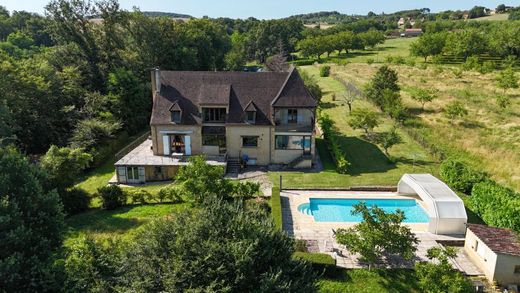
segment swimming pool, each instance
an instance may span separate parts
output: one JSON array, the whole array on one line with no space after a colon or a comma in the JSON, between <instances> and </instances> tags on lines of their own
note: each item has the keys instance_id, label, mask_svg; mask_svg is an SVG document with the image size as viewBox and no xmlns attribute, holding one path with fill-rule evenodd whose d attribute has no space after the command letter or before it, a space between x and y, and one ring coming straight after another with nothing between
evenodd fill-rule
<instances>
[{"instance_id":1,"label":"swimming pool","mask_svg":"<svg viewBox=\"0 0 520 293\"><path fill-rule=\"evenodd\" d=\"M429 218L425 210L417 203L415 199L338 199L316 198L310 198L310 203L303 204L298 207L298 211L308 215L313 215L315 222L361 222L362 218L361 215L352 215L353 205L364 202L370 207L375 205L387 212L395 213L397 209L402 210L406 216L405 223L429 223Z\"/></svg>"}]
</instances>

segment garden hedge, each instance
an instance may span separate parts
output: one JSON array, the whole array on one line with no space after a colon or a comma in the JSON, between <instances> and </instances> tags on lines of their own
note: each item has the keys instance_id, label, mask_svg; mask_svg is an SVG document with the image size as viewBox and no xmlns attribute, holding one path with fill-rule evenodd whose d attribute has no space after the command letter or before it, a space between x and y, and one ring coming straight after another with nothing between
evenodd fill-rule
<instances>
[{"instance_id":1,"label":"garden hedge","mask_svg":"<svg viewBox=\"0 0 520 293\"><path fill-rule=\"evenodd\" d=\"M282 212L281 205L280 190L277 186L272 188L271 203L271 214L273 218L275 225L280 229L282 229Z\"/></svg>"}]
</instances>

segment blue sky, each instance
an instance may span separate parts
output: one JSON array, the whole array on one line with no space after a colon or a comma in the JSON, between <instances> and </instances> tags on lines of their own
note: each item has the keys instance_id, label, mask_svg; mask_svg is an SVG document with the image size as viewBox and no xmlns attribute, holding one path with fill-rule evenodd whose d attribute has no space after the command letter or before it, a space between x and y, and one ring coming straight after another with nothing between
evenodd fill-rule
<instances>
[{"instance_id":1,"label":"blue sky","mask_svg":"<svg viewBox=\"0 0 520 293\"><path fill-rule=\"evenodd\" d=\"M270 18L279 18L297 14L321 11L337 11L348 14L365 14L372 11L377 13L427 7L433 11L467 9L477 5L493 8L502 3L513 6L520 5L519 1L484 1L452 0L413 1L405 0L365 0L361 1L337 0L118 0L123 9L130 9L135 5L143 11L161 11L188 14L198 17L206 15L214 17L246 18L250 16L263 19ZM34 12L43 13L44 7L49 1L45 0L0 0L0 5L5 6L9 10L25 10Z\"/></svg>"}]
</instances>

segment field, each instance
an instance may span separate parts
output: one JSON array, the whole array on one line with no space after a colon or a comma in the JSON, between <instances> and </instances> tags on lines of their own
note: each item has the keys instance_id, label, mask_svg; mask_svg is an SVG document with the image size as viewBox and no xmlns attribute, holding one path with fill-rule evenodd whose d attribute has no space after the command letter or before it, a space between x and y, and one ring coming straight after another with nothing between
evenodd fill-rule
<instances>
[{"instance_id":1,"label":"field","mask_svg":"<svg viewBox=\"0 0 520 293\"><path fill-rule=\"evenodd\" d=\"M509 14L505 13L503 14L497 14L483 17L472 19L469 20L471 21L504 21L508 20Z\"/></svg>"},{"instance_id":2,"label":"field","mask_svg":"<svg viewBox=\"0 0 520 293\"><path fill-rule=\"evenodd\" d=\"M520 90L509 91L512 103L508 108L502 109L497 104L495 98L499 91L495 85L496 73L484 74L473 72L464 72L462 78L456 78L450 67L431 66L426 69L421 69L404 65L391 65L399 74L400 84L405 105L415 117L416 123L408 127L419 132L430 143L440 148L448 155L459 157L475 167L484 169L496 180L520 191L520 113ZM359 86L363 86L377 70L377 66L357 63L344 66L333 66L332 72L340 79L347 80ZM431 103L427 104L423 112L420 104L410 99L410 91L417 87L438 90L438 98ZM456 100L462 102L466 107L469 113L466 118L453 122L443 116L443 110L447 103Z\"/></svg>"},{"instance_id":3,"label":"field","mask_svg":"<svg viewBox=\"0 0 520 293\"><path fill-rule=\"evenodd\" d=\"M390 149L391 161L378 146L364 139L363 131L350 128L347 123L349 109L341 95L345 90L343 84L331 77L318 78L318 66L308 66L299 68L316 77L325 94L322 100L322 111L330 116L335 122L342 136L343 148L351 165L349 174L343 175L336 172L335 167L322 139L317 139L317 149L324 166L324 170L318 173L308 172L271 172L269 175L274 184L278 184L280 174L283 178L283 188L338 187L345 187L365 185L388 185L395 186L400 178L405 173L437 173L438 163L418 144L402 131L400 133L404 142ZM395 124L392 120L381 114L380 118L383 123L374 131L378 132L387 130ZM366 107L376 110L375 106L364 100L356 100L353 107ZM332 100L335 93L336 99Z\"/></svg>"}]
</instances>

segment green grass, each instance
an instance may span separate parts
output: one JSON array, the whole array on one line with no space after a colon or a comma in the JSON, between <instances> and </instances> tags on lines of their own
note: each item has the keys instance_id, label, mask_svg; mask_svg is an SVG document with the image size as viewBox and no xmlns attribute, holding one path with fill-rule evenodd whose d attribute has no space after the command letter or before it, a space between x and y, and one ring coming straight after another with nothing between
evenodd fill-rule
<instances>
[{"instance_id":1,"label":"green grass","mask_svg":"<svg viewBox=\"0 0 520 293\"><path fill-rule=\"evenodd\" d=\"M497 14L483 17L472 19L469 20L471 21L507 21L509 17L509 14L505 13L503 14Z\"/></svg>"},{"instance_id":2,"label":"green grass","mask_svg":"<svg viewBox=\"0 0 520 293\"><path fill-rule=\"evenodd\" d=\"M277 227L281 229L283 224L282 219L281 201L280 196L280 192L279 188L275 187L272 188L272 193L270 201L271 210L271 214L273 218L274 222L276 226Z\"/></svg>"},{"instance_id":3,"label":"green grass","mask_svg":"<svg viewBox=\"0 0 520 293\"><path fill-rule=\"evenodd\" d=\"M398 293L407 292L421 292L418 287L417 278L413 270L399 269L385 270L387 269L375 269L371 270L361 269L352 269L354 270L340 269L336 278L328 278L324 277L318 282L319 292L392 292Z\"/></svg>"},{"instance_id":4,"label":"green grass","mask_svg":"<svg viewBox=\"0 0 520 293\"><path fill-rule=\"evenodd\" d=\"M166 216L183 210L189 208L189 204L183 203L181 204L155 204L145 205L127 206L111 211L99 209L93 209L84 213L70 217L66 220L67 228L66 239L70 240L82 234L87 234L96 238L123 237L131 235L143 225L155 219L161 218Z\"/></svg>"},{"instance_id":5,"label":"green grass","mask_svg":"<svg viewBox=\"0 0 520 293\"><path fill-rule=\"evenodd\" d=\"M296 258L303 259L310 262L314 264L326 265L330 265L335 266L335 262L333 258L330 255L322 253L317 253L299 252L295 252L292 257Z\"/></svg>"},{"instance_id":6,"label":"green grass","mask_svg":"<svg viewBox=\"0 0 520 293\"><path fill-rule=\"evenodd\" d=\"M322 111L330 116L335 122L341 135L342 147L346 154L348 160L351 164L349 174L340 174L336 172L335 166L323 140L318 138L316 142L317 151L323 163L324 170L318 173L308 172L270 172L269 177L275 186L279 185L279 175L283 176L283 188L309 188L332 187L346 188L351 186L370 185L388 185L395 186L402 175L406 173L428 173L437 174L438 162L421 146L402 131L399 132L404 142L390 149L391 158L388 158L378 146L365 139L363 131L351 129L348 125L348 109L341 94L345 91L343 84L332 77L319 77L319 68L315 66L307 66L299 68L316 77L325 94L322 100ZM380 116L382 123L375 131L379 132L389 130L395 123L390 119L382 114ZM353 108L366 107L379 111L372 104L364 100L356 100ZM337 100L331 99L334 93Z\"/></svg>"}]
</instances>

